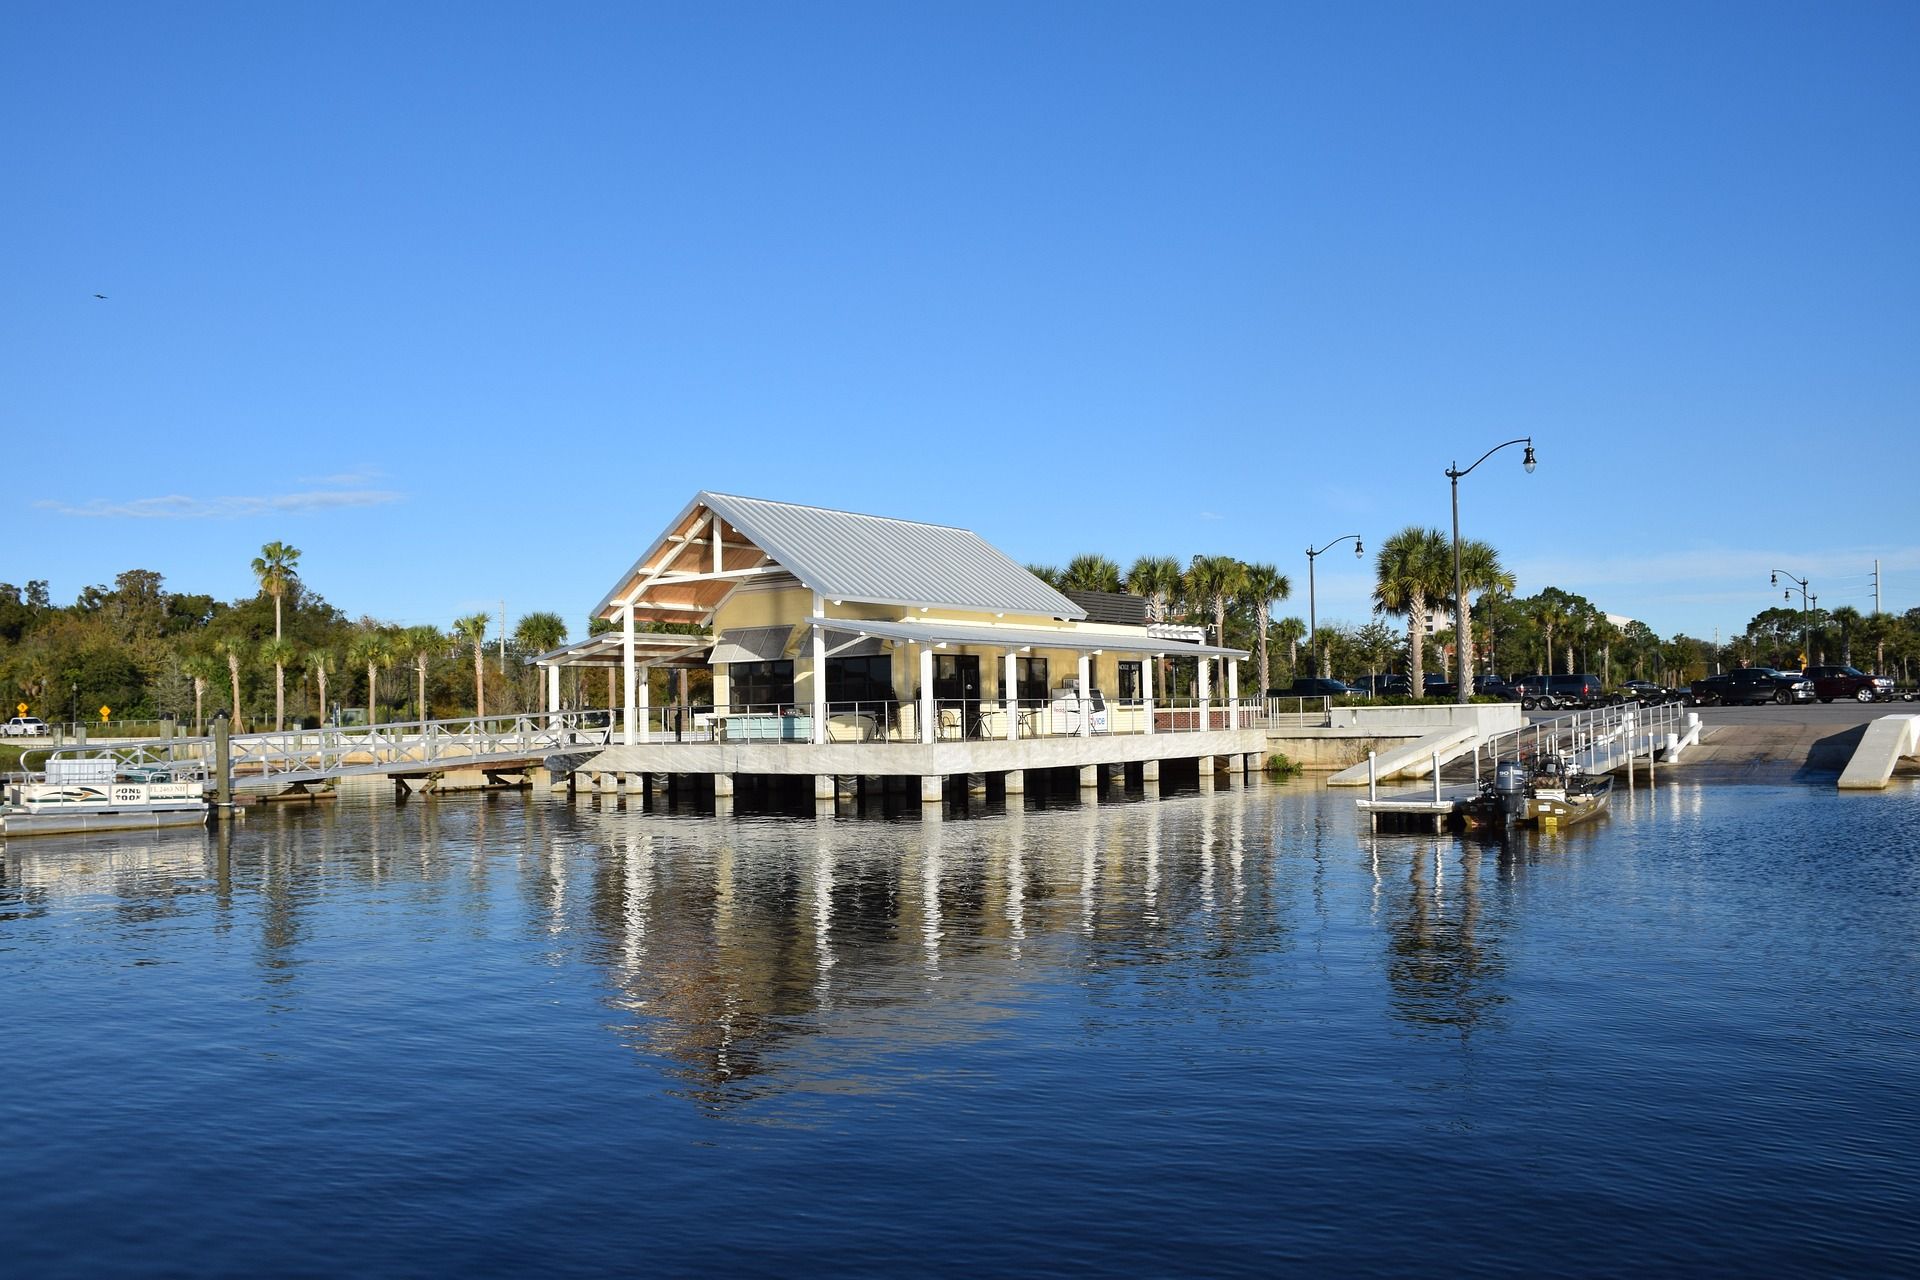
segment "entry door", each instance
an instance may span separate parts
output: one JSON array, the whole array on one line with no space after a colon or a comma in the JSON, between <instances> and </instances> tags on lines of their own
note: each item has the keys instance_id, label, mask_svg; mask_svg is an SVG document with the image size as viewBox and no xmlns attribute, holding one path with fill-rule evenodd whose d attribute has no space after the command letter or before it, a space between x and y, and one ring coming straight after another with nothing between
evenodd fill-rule
<instances>
[{"instance_id":1,"label":"entry door","mask_svg":"<svg viewBox=\"0 0 1920 1280\"><path fill-rule=\"evenodd\" d=\"M934 697L942 702L963 700L976 706L981 696L981 661L978 655L935 654Z\"/></svg>"}]
</instances>

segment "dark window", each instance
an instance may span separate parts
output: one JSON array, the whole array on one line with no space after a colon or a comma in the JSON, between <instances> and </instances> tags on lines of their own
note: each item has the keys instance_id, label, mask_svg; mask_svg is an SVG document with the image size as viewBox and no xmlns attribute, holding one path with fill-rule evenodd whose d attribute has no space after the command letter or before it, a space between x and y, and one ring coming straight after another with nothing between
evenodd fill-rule
<instances>
[{"instance_id":1,"label":"dark window","mask_svg":"<svg viewBox=\"0 0 1920 1280\"><path fill-rule=\"evenodd\" d=\"M794 662L790 660L731 663L729 667L729 701L734 708L791 707L795 701Z\"/></svg>"},{"instance_id":2,"label":"dark window","mask_svg":"<svg viewBox=\"0 0 1920 1280\"><path fill-rule=\"evenodd\" d=\"M860 657L832 658L827 659L826 696L830 703L875 702L893 701L896 697L892 683L892 659L885 655Z\"/></svg>"},{"instance_id":3,"label":"dark window","mask_svg":"<svg viewBox=\"0 0 1920 1280\"><path fill-rule=\"evenodd\" d=\"M1048 658L1015 657L1015 673L1017 685L1017 698L1021 701L1045 701L1048 696ZM1006 698L1003 670L998 686L998 693L1001 698Z\"/></svg>"},{"instance_id":4,"label":"dark window","mask_svg":"<svg viewBox=\"0 0 1920 1280\"><path fill-rule=\"evenodd\" d=\"M1138 700L1143 697L1142 686L1142 675L1143 663L1139 661L1119 661L1118 666L1118 698L1123 701Z\"/></svg>"},{"instance_id":5,"label":"dark window","mask_svg":"<svg viewBox=\"0 0 1920 1280\"><path fill-rule=\"evenodd\" d=\"M978 700L981 695L980 658L976 655L935 654L934 667L934 697L946 701Z\"/></svg>"}]
</instances>

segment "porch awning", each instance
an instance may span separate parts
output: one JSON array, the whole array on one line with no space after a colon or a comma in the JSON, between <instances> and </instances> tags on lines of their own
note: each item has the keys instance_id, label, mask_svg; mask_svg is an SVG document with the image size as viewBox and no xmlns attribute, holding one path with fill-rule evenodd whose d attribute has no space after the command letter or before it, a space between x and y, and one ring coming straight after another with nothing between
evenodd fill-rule
<instances>
[{"instance_id":1,"label":"porch awning","mask_svg":"<svg viewBox=\"0 0 1920 1280\"><path fill-rule=\"evenodd\" d=\"M712 664L779 660L789 657L788 643L795 629L789 625L767 627L735 628L722 631L712 650L709 660Z\"/></svg>"},{"instance_id":2,"label":"porch awning","mask_svg":"<svg viewBox=\"0 0 1920 1280\"><path fill-rule=\"evenodd\" d=\"M1141 634L1103 634L1099 632L974 626L944 622L890 622L810 617L807 621L833 634L879 637L912 643L976 646L999 649L1040 648L1091 652L1108 651L1145 654L1150 656L1248 658L1246 651Z\"/></svg>"}]
</instances>

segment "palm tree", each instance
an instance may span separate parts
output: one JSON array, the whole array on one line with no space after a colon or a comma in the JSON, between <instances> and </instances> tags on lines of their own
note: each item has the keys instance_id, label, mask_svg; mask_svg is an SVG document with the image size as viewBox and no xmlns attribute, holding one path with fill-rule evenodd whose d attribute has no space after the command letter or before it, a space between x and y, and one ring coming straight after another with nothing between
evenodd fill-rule
<instances>
[{"instance_id":1,"label":"palm tree","mask_svg":"<svg viewBox=\"0 0 1920 1280\"><path fill-rule=\"evenodd\" d=\"M1170 619L1173 600L1181 590L1182 576L1178 562L1172 557L1140 556L1125 575L1124 589L1131 594L1144 597L1147 602L1148 623L1165 623ZM1163 699L1167 696L1167 658L1163 655L1157 659L1157 686Z\"/></svg>"},{"instance_id":2,"label":"palm tree","mask_svg":"<svg viewBox=\"0 0 1920 1280\"><path fill-rule=\"evenodd\" d=\"M1385 613L1406 616L1410 690L1414 697L1422 696L1424 686L1424 637L1422 633L1428 609L1446 598L1452 579L1450 547L1446 535L1436 529L1409 526L1384 541L1376 557L1376 585L1373 596L1376 607Z\"/></svg>"},{"instance_id":3,"label":"palm tree","mask_svg":"<svg viewBox=\"0 0 1920 1280\"><path fill-rule=\"evenodd\" d=\"M431 657L446 650L449 644L448 638L435 627L423 623L405 629L399 636L399 647L403 655L413 661L416 672L416 695L415 718L423 722L428 719L427 688L428 664Z\"/></svg>"},{"instance_id":4,"label":"palm tree","mask_svg":"<svg viewBox=\"0 0 1920 1280\"><path fill-rule=\"evenodd\" d=\"M550 651L566 642L567 628L563 618L553 612L534 612L523 616L515 628L515 643L527 654L536 655ZM543 709L550 713L555 710L547 700L549 687L543 679L540 695Z\"/></svg>"},{"instance_id":5,"label":"palm tree","mask_svg":"<svg viewBox=\"0 0 1920 1280\"><path fill-rule=\"evenodd\" d=\"M1298 678L1298 643L1306 637L1307 629L1304 620L1290 615L1275 624L1275 631L1279 640L1287 645L1289 650L1289 670L1293 678Z\"/></svg>"},{"instance_id":6,"label":"palm tree","mask_svg":"<svg viewBox=\"0 0 1920 1280\"><path fill-rule=\"evenodd\" d=\"M183 661L183 667L191 678L194 696L194 736L199 737L204 733L204 696L211 683L218 679L226 668L219 654L197 649L188 654Z\"/></svg>"},{"instance_id":7,"label":"palm tree","mask_svg":"<svg viewBox=\"0 0 1920 1280\"><path fill-rule=\"evenodd\" d=\"M1257 657L1260 694L1264 697L1269 687L1269 630L1271 608L1273 604L1288 597L1291 591L1290 580L1272 564L1255 564L1244 565L1243 600L1254 609L1258 627L1257 642Z\"/></svg>"},{"instance_id":8,"label":"palm tree","mask_svg":"<svg viewBox=\"0 0 1920 1280\"><path fill-rule=\"evenodd\" d=\"M476 718L485 718L484 687L484 649L486 628L489 620L486 612L460 617L453 624L453 632L460 640L471 644L474 662L474 672L476 695Z\"/></svg>"},{"instance_id":9,"label":"palm tree","mask_svg":"<svg viewBox=\"0 0 1920 1280\"><path fill-rule=\"evenodd\" d=\"M323 725L328 722L329 707L327 695L327 677L335 662L335 655L328 648L318 647L311 650L305 655L304 664L306 671L316 679L318 688L319 718Z\"/></svg>"},{"instance_id":10,"label":"palm tree","mask_svg":"<svg viewBox=\"0 0 1920 1280\"><path fill-rule=\"evenodd\" d=\"M241 723L240 669L247 652L246 638L236 635L229 635L215 642L216 649L224 659L230 680L231 694L230 722L233 731L239 731Z\"/></svg>"},{"instance_id":11,"label":"palm tree","mask_svg":"<svg viewBox=\"0 0 1920 1280\"><path fill-rule=\"evenodd\" d=\"M1569 625L1571 618L1556 600L1540 598L1532 602L1528 610L1528 619L1543 632L1543 660L1541 666L1542 674L1551 674L1554 632Z\"/></svg>"},{"instance_id":12,"label":"palm tree","mask_svg":"<svg viewBox=\"0 0 1920 1280\"><path fill-rule=\"evenodd\" d=\"M377 670L392 666L395 648L392 633L386 628L368 621L351 641L348 652L348 661L357 666L364 665L367 673L367 724L373 724L378 720Z\"/></svg>"},{"instance_id":13,"label":"palm tree","mask_svg":"<svg viewBox=\"0 0 1920 1280\"><path fill-rule=\"evenodd\" d=\"M1241 594L1246 583L1246 566L1231 556L1207 556L1195 555L1190 562L1186 577L1186 590L1190 598L1210 603L1213 612L1215 644L1224 646L1225 617L1229 602Z\"/></svg>"},{"instance_id":14,"label":"palm tree","mask_svg":"<svg viewBox=\"0 0 1920 1280\"><path fill-rule=\"evenodd\" d=\"M284 728L284 673L286 666L294 660L297 654L296 646L291 642L277 636L261 643L258 650L259 657L274 666L276 675L276 732Z\"/></svg>"},{"instance_id":15,"label":"palm tree","mask_svg":"<svg viewBox=\"0 0 1920 1280\"><path fill-rule=\"evenodd\" d=\"M278 540L264 545L260 556L252 561L251 567L263 591L274 600L276 654L283 655L275 660L276 686L275 731L283 730L285 702L284 655L278 644L282 639L282 599L297 577L296 568L300 551Z\"/></svg>"},{"instance_id":16,"label":"palm tree","mask_svg":"<svg viewBox=\"0 0 1920 1280\"><path fill-rule=\"evenodd\" d=\"M1057 566L1031 564L1025 566L1028 571L1056 590L1062 588L1064 577L1063 573Z\"/></svg>"},{"instance_id":17,"label":"palm tree","mask_svg":"<svg viewBox=\"0 0 1920 1280\"><path fill-rule=\"evenodd\" d=\"M1852 635L1865 619L1855 607L1842 605L1831 610L1828 615L1828 620L1841 628L1842 665L1852 665L1851 654L1851 643Z\"/></svg>"},{"instance_id":18,"label":"palm tree","mask_svg":"<svg viewBox=\"0 0 1920 1280\"><path fill-rule=\"evenodd\" d=\"M1104 556L1092 553L1077 555L1071 560L1062 578L1061 586L1078 590L1115 593L1121 590L1121 573L1117 564Z\"/></svg>"},{"instance_id":19,"label":"palm tree","mask_svg":"<svg viewBox=\"0 0 1920 1280\"><path fill-rule=\"evenodd\" d=\"M1457 603L1459 642L1469 680L1466 692L1472 694L1471 677L1474 668L1474 656L1471 601L1473 592L1512 591L1517 583L1514 575L1502 566L1497 552L1490 544L1476 540L1466 540L1460 544L1461 585L1468 599Z\"/></svg>"}]
</instances>

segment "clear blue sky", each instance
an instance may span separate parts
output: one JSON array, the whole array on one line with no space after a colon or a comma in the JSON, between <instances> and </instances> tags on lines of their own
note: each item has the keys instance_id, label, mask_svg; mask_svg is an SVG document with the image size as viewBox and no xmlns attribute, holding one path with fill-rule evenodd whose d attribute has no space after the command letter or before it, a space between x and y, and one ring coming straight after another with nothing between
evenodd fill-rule
<instances>
[{"instance_id":1,"label":"clear blue sky","mask_svg":"<svg viewBox=\"0 0 1920 1280\"><path fill-rule=\"evenodd\" d=\"M1221 552L1281 566L1305 615L1307 544L1448 521L1446 465L1531 432L1541 459L1530 478L1509 450L1463 481L1464 532L1495 543L1528 591L1556 584L1667 632L1734 628L1778 600L1768 568L1811 575L1824 604L1871 605L1869 570L1883 560L1888 608L1920 604L1920 317L1920 5L1170 4L468 5L12 3L0 15L0 103L8 127L0 190L0 470L11 498L0 580L48 577L59 601L130 566L160 570L174 587L239 596L263 541L297 544L308 582L350 612L443 625L476 606L558 610L574 624L695 490L709 488L968 526L1023 561ZM1321 618L1363 621L1370 575L1342 550L1321 560Z\"/></svg>"}]
</instances>

